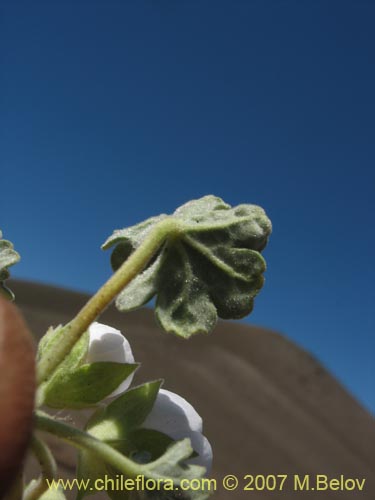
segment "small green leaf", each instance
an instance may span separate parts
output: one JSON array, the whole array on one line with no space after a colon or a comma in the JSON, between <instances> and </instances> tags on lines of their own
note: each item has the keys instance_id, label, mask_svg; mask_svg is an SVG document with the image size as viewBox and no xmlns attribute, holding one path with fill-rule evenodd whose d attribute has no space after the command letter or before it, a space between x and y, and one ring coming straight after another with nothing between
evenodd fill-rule
<instances>
[{"instance_id":1,"label":"small green leaf","mask_svg":"<svg viewBox=\"0 0 375 500\"><path fill-rule=\"evenodd\" d=\"M171 217L175 219L178 230L170 235L146 268L117 296L116 305L119 310L128 311L146 304L153 296L157 296L155 312L158 320L164 330L186 338L197 333L207 333L213 329L218 316L225 319L236 319L244 317L252 311L254 298L260 290L264 281L263 274L266 268L265 262L260 253L267 243L271 230L271 224L263 209L255 205L240 205L233 208L218 197L206 196L200 199L192 201L178 208ZM115 231L111 237L104 243L103 249L114 247L111 259L113 269L117 270L121 265L141 244L158 222L167 217L165 214L149 219L130 228Z\"/></svg>"},{"instance_id":2,"label":"small green leaf","mask_svg":"<svg viewBox=\"0 0 375 500\"><path fill-rule=\"evenodd\" d=\"M72 371L80 366L83 362L87 354L89 341L89 333L87 330L75 344L69 353L61 363L52 377L52 378L62 372ZM49 351L58 343L64 335L68 334L66 330L69 328L69 325L65 326L58 325L56 328L50 327L40 341L38 347L37 360L40 361L44 356L49 357Z\"/></svg>"},{"instance_id":3,"label":"small green leaf","mask_svg":"<svg viewBox=\"0 0 375 500\"><path fill-rule=\"evenodd\" d=\"M57 327L50 326L47 331L40 340L38 345L37 356L37 361L39 361L50 346L56 342L59 342L60 336L64 334L62 325L58 325Z\"/></svg>"},{"instance_id":4,"label":"small green leaf","mask_svg":"<svg viewBox=\"0 0 375 500\"><path fill-rule=\"evenodd\" d=\"M14 294L5 286L4 281L9 278L9 274L8 267L9 267L15 264L20 260L20 256L14 249L12 243L6 240L2 239L2 233L0 230L0 293L10 300L14 300Z\"/></svg>"},{"instance_id":5,"label":"small green leaf","mask_svg":"<svg viewBox=\"0 0 375 500\"><path fill-rule=\"evenodd\" d=\"M138 366L137 364L129 364L109 362L97 362L95 363L82 365L72 371L61 371L55 376L44 390L45 404L54 408L72 408L78 409L92 406L99 402L112 393Z\"/></svg>"},{"instance_id":6,"label":"small green leaf","mask_svg":"<svg viewBox=\"0 0 375 500\"><path fill-rule=\"evenodd\" d=\"M66 374L73 372L81 366L84 362L87 354L89 339L89 334L87 330L80 338L69 353L49 378L40 386L39 391L43 396L43 403L47 394L51 397L51 402L54 400L53 391L58 391L59 384L65 379ZM48 357L50 350L54 348L55 344L60 342L60 340L66 333L66 329L69 326L59 326L55 328L51 327L49 329L39 343L37 357L38 363L44 356ZM58 408L63 408L66 406L63 405Z\"/></svg>"},{"instance_id":7,"label":"small green leaf","mask_svg":"<svg viewBox=\"0 0 375 500\"><path fill-rule=\"evenodd\" d=\"M109 404L105 409L101 409L92 416L86 427L87 431L99 439L109 442L113 442L123 439L127 439L130 432L141 425L151 411L156 399L162 381L156 381L147 383L125 392Z\"/></svg>"}]
</instances>

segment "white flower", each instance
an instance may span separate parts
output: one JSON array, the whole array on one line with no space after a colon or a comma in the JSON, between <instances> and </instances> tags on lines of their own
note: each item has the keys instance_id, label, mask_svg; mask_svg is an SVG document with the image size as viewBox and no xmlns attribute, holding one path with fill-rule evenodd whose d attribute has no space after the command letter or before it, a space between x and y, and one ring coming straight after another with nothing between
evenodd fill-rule
<instances>
[{"instance_id":1,"label":"white flower","mask_svg":"<svg viewBox=\"0 0 375 500\"><path fill-rule=\"evenodd\" d=\"M129 343L119 330L101 323L93 322L89 328L89 343L86 361L88 363L101 362L112 362L134 364L134 357ZM132 382L133 374L131 374L111 393L109 397L112 397L120 394L126 391Z\"/></svg>"},{"instance_id":2,"label":"white flower","mask_svg":"<svg viewBox=\"0 0 375 500\"><path fill-rule=\"evenodd\" d=\"M142 427L155 430L164 433L174 440L190 438L192 447L198 456L191 459L187 463L202 465L209 473L212 463L212 448L206 437L202 434L203 426L202 419L190 403L176 393L160 388L153 407L143 424ZM106 325L95 322L89 326L89 343L86 363L102 362L134 363L134 357L129 343L119 330ZM126 380L121 383L109 397L116 396L128 390L133 378L133 373Z\"/></svg>"},{"instance_id":3,"label":"white flower","mask_svg":"<svg viewBox=\"0 0 375 500\"><path fill-rule=\"evenodd\" d=\"M142 425L142 427L155 430L163 433L175 440L180 440L186 438L190 438L193 450L199 455L189 460L188 463L200 465L206 467L207 473L210 471L212 463L212 449L210 444L206 437L202 434L203 423L201 418L192 405L179 395L164 389L160 389L153 408Z\"/></svg>"}]
</instances>

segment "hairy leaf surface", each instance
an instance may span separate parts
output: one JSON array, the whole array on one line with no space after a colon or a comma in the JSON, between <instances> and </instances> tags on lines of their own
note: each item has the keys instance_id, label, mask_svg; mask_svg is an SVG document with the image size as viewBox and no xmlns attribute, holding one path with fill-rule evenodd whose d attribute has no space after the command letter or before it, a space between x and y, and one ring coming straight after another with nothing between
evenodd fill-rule
<instances>
[{"instance_id":1,"label":"hairy leaf surface","mask_svg":"<svg viewBox=\"0 0 375 500\"><path fill-rule=\"evenodd\" d=\"M117 270L128 257L137 249L158 223L167 217L174 218L177 230L170 235L148 265L117 297L116 306L120 311L127 311L140 307L156 296L155 315L164 330L186 338L198 333L207 333L213 329L218 317L226 319L240 319L252 311L254 298L263 286L266 264L260 253L266 245L271 231L271 223L263 209L255 205L246 204L232 207L219 198L211 195L189 202L180 207L170 217L163 214L126 229L116 231L103 245L103 249L114 248L111 259L113 269Z\"/></svg>"}]
</instances>

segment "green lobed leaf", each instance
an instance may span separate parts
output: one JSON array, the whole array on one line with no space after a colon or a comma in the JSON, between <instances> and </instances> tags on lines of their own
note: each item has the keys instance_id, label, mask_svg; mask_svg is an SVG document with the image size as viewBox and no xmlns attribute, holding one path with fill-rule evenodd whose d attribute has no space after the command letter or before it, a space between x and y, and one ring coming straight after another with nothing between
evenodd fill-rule
<instances>
[{"instance_id":1,"label":"green lobed leaf","mask_svg":"<svg viewBox=\"0 0 375 500\"><path fill-rule=\"evenodd\" d=\"M115 230L111 236L102 246L103 250L109 248L116 244L116 248L112 254L111 263L113 268L117 269L142 242L149 232L153 228L156 223L167 217L167 215L163 214L159 216L152 217L132 227L119 230Z\"/></svg>"},{"instance_id":2,"label":"green lobed leaf","mask_svg":"<svg viewBox=\"0 0 375 500\"><path fill-rule=\"evenodd\" d=\"M128 311L146 304L152 297L157 296L155 311L156 317L164 330L186 338L198 333L207 333L213 329L218 317L226 319L238 319L247 315L252 311L254 298L263 286L266 264L260 253L266 245L271 231L271 223L263 209L255 205L244 204L233 208L218 197L210 195L187 203L177 209L172 216L178 224L179 230L168 238L149 264L117 297L116 306L120 311ZM142 242L159 222L168 216L163 214L126 229L115 231L103 245L103 249L114 247L111 259L112 266L115 271Z\"/></svg>"},{"instance_id":3,"label":"green lobed leaf","mask_svg":"<svg viewBox=\"0 0 375 500\"><path fill-rule=\"evenodd\" d=\"M155 261L140 274L137 275L122 292L118 295L116 305L124 303L127 310L132 310L138 308L140 304L144 304L151 300L157 291L156 280L155 278L160 271L162 264L162 254L160 254Z\"/></svg>"},{"instance_id":4,"label":"green lobed leaf","mask_svg":"<svg viewBox=\"0 0 375 500\"><path fill-rule=\"evenodd\" d=\"M19 254L14 250L13 245L10 241L2 239L2 233L0 229L0 293L10 300L14 300L14 295L11 290L6 287L4 282L9 278L9 274L8 267L9 267L17 263L20 259Z\"/></svg>"},{"instance_id":5,"label":"green lobed leaf","mask_svg":"<svg viewBox=\"0 0 375 500\"><path fill-rule=\"evenodd\" d=\"M202 280L196 275L193 262L189 259L188 250L181 244L175 244L166 250L165 263L159 276L160 285L156 305L156 316L165 331L175 333L186 338L197 333L204 333L210 331L215 326L217 319L217 310L210 297L207 288Z\"/></svg>"}]
</instances>

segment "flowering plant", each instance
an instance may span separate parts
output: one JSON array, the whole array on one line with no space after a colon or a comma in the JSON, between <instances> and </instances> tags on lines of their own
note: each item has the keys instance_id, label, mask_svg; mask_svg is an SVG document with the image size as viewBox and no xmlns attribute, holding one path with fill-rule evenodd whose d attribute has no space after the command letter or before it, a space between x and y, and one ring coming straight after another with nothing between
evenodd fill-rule
<instances>
[{"instance_id":1,"label":"flowering plant","mask_svg":"<svg viewBox=\"0 0 375 500\"><path fill-rule=\"evenodd\" d=\"M139 499L147 498L204 500L211 494L203 488L182 489L182 481L201 478L210 472L212 461L212 447L203 433L202 420L196 410L182 397L163 388L163 380L152 381L136 387L131 386L134 373L139 367L135 360L129 343L120 331L96 321L100 314L115 297L117 309L124 312L140 307L156 296L155 315L162 329L185 339L199 333L210 333L219 317L233 320L251 313L254 298L263 285L264 260L260 253L266 245L271 229L271 223L262 209L254 205L241 205L233 208L215 196L206 196L182 205L170 216L160 214L130 228L115 231L103 245L103 249L113 248L111 259L114 274L68 324L51 327L39 342L36 359L36 390L31 411L33 415L31 449L41 462L41 476L25 487L19 477L12 487L16 498L31 500L64 497L61 490L48 489L48 482L56 476L56 465L51 452L37 431L51 433L79 449L77 475L81 480L122 474L125 479L144 478L143 489L107 493L110 498ZM91 415L84 429L79 429L42 410L42 406L58 409L91 409ZM0 239L0 287L11 300L12 296L4 284L9 268L20 258L9 242ZM18 314L12 306L1 303L4 320L0 317L0 333L6 338L8 326ZM158 492L147 489L147 481L158 481ZM78 498L95 493L96 488L78 492ZM15 470L9 468L11 478ZM30 387L33 380L29 373Z\"/></svg>"}]
</instances>

